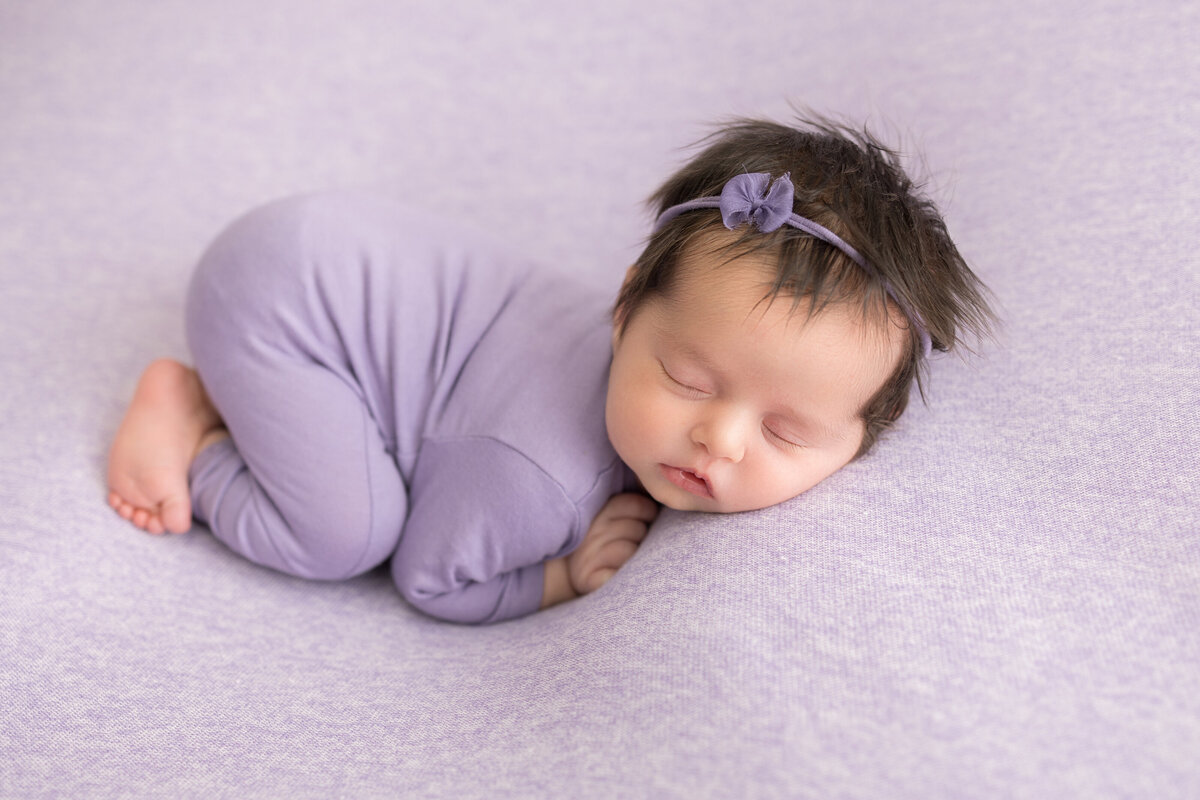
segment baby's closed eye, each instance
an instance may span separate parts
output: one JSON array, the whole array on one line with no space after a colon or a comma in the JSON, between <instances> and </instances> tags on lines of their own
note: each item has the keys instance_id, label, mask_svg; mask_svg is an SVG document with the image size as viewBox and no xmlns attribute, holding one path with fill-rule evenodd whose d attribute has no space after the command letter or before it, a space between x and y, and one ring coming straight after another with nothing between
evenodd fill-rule
<instances>
[{"instance_id":1,"label":"baby's closed eye","mask_svg":"<svg viewBox=\"0 0 1200 800\"><path fill-rule=\"evenodd\" d=\"M785 427L775 423L764 421L763 426L764 433L768 439L770 439L785 449L792 449L796 450L803 449L808 446L801 437L795 432Z\"/></svg>"},{"instance_id":2,"label":"baby's closed eye","mask_svg":"<svg viewBox=\"0 0 1200 800\"><path fill-rule=\"evenodd\" d=\"M673 374L661 360L658 363L662 374L667 380L669 384L684 394L697 398L706 396L712 393L696 385L693 379L677 371Z\"/></svg>"}]
</instances>

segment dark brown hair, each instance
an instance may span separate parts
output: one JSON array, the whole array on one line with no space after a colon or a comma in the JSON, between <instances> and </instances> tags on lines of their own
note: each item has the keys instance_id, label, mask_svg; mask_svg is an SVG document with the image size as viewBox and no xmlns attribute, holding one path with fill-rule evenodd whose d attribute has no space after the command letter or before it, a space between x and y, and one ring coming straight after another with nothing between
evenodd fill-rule
<instances>
[{"instance_id":1,"label":"dark brown hair","mask_svg":"<svg viewBox=\"0 0 1200 800\"><path fill-rule=\"evenodd\" d=\"M795 305L805 301L811 314L831 302L859 302L865 318L888 321L888 301L883 282L922 319L936 350L953 350L965 329L978 337L988 334L994 317L985 298L986 289L960 255L936 206L905 173L898 153L883 146L870 132L851 128L821 117L807 116L791 127L764 120L737 119L703 140L706 147L653 194L648 203L656 215L690 199L719 196L726 182L738 174L764 172L776 177L789 173L795 189L793 211L831 230L861 253L876 271L870 275L837 248L788 225L766 234L747 224L725 248L729 261L750 253L773 254L777 266L774 282L765 299L787 294ZM725 228L717 209L700 209L678 215L652 235L620 293L613 311L618 331L647 300L668 294L684 254ZM914 327L909 325L909 340L894 371L860 411L866 430L856 458L868 452L880 434L905 411L914 381L924 397L924 364ZM892 304L892 318L904 315Z\"/></svg>"}]
</instances>

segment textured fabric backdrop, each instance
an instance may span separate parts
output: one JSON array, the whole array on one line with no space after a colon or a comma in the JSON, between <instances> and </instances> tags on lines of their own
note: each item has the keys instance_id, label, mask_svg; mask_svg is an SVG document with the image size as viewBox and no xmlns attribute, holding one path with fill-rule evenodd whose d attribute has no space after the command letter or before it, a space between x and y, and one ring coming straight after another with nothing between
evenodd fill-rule
<instances>
[{"instance_id":1,"label":"textured fabric backdrop","mask_svg":"<svg viewBox=\"0 0 1200 800\"><path fill-rule=\"evenodd\" d=\"M0 1L0 797L198 796L1071 798L1200 796L1200 369L1199 15L1195 3L1002 4L673 0L592 4L311 0L6 3ZM641 202L713 120L736 113L788 117L789 101L864 121L923 161L959 246L994 290L1007 325L977 359L936 361L929 406L917 405L875 452L789 505L725 518L665 512L637 556L601 592L541 614L482 630L435 622L405 607L381 572L344 584L312 584L239 561L205 533L153 539L119 520L105 504L105 452L142 366L155 356L185 357L180 309L189 268L209 237L242 210L283 194L337 186L383 186L612 290L649 226Z\"/></svg>"}]
</instances>

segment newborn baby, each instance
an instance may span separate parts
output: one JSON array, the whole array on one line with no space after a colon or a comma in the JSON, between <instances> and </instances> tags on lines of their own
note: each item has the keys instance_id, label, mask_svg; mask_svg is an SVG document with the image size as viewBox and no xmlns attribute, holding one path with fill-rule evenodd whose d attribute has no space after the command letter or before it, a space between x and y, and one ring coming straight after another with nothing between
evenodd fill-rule
<instances>
[{"instance_id":1,"label":"newborn baby","mask_svg":"<svg viewBox=\"0 0 1200 800\"><path fill-rule=\"evenodd\" d=\"M461 622L491 622L522 615L597 589L634 554L660 506L717 513L760 509L796 497L867 451L904 410L931 348L951 349L964 327L982 333L991 317L980 284L955 248L934 205L919 194L893 155L869 136L817 120L791 127L749 119L727 126L652 197L659 216L648 245L627 274L614 307L580 283L499 252L452 221L424 216L387 197L337 192L282 201L250 213L223 233L200 260L187 293L186 326L195 368L163 359L147 367L115 439L109 461L110 506L145 531L185 533L197 518L231 549L259 564L311 579L345 579L389 562L405 599L428 614Z\"/></svg>"}]
</instances>

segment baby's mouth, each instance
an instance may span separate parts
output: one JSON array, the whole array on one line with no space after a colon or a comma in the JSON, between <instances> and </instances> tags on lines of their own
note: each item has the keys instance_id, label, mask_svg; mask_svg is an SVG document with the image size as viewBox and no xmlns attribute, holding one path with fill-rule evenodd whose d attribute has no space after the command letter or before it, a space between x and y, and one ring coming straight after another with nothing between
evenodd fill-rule
<instances>
[{"instance_id":1,"label":"baby's mouth","mask_svg":"<svg viewBox=\"0 0 1200 800\"><path fill-rule=\"evenodd\" d=\"M692 471L660 463L659 470L669 482L699 497L711 499L713 496L711 488L706 478Z\"/></svg>"}]
</instances>

